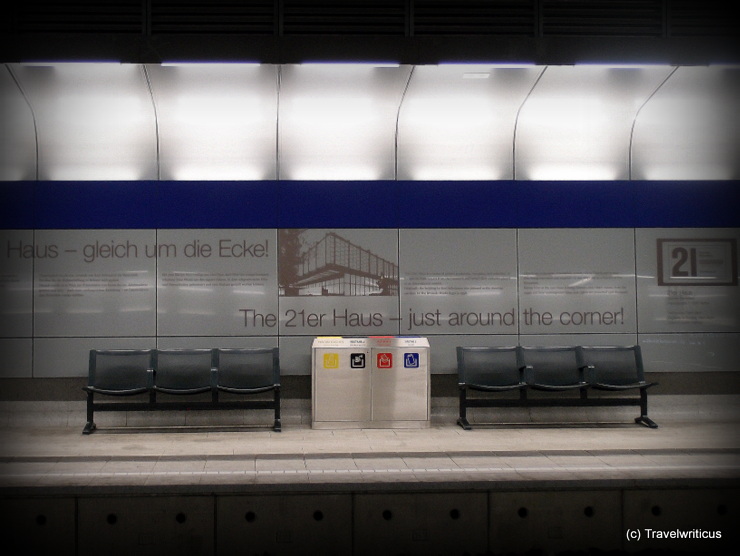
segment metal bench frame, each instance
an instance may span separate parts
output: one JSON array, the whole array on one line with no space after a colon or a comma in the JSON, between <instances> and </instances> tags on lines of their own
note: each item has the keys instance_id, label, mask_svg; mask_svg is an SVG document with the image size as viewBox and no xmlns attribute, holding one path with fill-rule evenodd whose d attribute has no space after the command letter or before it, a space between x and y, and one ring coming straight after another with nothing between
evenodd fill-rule
<instances>
[{"instance_id":1,"label":"metal bench frame","mask_svg":"<svg viewBox=\"0 0 740 556\"><path fill-rule=\"evenodd\" d=\"M467 350L483 350L514 349L510 347L499 348L457 347L458 364L459 414L457 424L466 430L471 430L472 426L467 417L467 408L528 407L591 407L640 406L640 415L634 419L635 423L644 425L650 428L658 428L657 424L648 417L647 389L658 383L644 381L640 346L608 346L596 348L583 348L579 346L560 348L540 348L516 346L520 364L520 378L518 383L511 383L508 388L499 386L491 387L479 383L475 384L465 381L464 357ZM585 352L591 349L627 349L635 351L637 381L629 384L596 383L590 380L593 368L585 363ZM526 350L546 351L550 349L564 349L573 350L578 362L578 372L581 376L580 384L574 384L564 387L539 383L535 367L527 364ZM590 389L616 391L639 390L639 397L587 397ZM518 390L519 398L482 397L468 398L469 389L494 394L506 391ZM532 398L527 395L529 390L548 391L578 391L578 397L569 397L551 396Z\"/></svg>"},{"instance_id":2,"label":"metal bench frame","mask_svg":"<svg viewBox=\"0 0 740 556\"><path fill-rule=\"evenodd\" d=\"M87 392L87 422L82 432L87 435L95 431L97 427L94 421L94 413L102 411L161 411L184 410L237 410L269 409L274 411L273 431L280 432L282 428L280 408L281 402L279 375L279 359L278 348L255 348L239 350L245 352L264 353L268 351L272 352L273 375L275 379L273 384L251 389L238 389L219 386L217 361L220 349L206 350L211 353L210 383L207 390L210 394L210 400L191 400L175 401L158 398L156 378L156 350L90 350L90 361L88 385L82 388ZM96 359L98 355L112 354L124 357L129 354L150 352L150 366L142 371L148 374L147 386L127 387L125 384L115 388L102 388L95 384ZM273 400L224 400L219 397L221 390L231 394L248 396L264 392L273 390ZM148 399L144 401L129 402L95 401L95 394L119 397L138 395L148 393ZM195 392L185 389L179 392L169 389L167 393L185 397L203 393L202 389ZM205 350L159 350L170 352L180 351L185 357L187 353L195 354Z\"/></svg>"}]
</instances>

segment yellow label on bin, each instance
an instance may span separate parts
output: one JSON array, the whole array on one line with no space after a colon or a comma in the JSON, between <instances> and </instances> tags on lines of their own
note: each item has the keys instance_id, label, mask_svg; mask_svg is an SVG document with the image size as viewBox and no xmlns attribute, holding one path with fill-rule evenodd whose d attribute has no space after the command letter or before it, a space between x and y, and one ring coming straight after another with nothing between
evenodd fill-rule
<instances>
[{"instance_id":1,"label":"yellow label on bin","mask_svg":"<svg viewBox=\"0 0 740 556\"><path fill-rule=\"evenodd\" d=\"M324 353L323 356L323 367L326 369L334 369L339 368L339 353Z\"/></svg>"}]
</instances>

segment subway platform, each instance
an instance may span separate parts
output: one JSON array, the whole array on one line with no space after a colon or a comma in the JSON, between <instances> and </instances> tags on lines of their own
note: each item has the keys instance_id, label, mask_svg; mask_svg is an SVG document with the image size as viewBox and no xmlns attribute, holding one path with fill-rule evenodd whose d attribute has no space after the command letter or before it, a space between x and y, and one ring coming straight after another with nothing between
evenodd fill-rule
<instances>
[{"instance_id":1,"label":"subway platform","mask_svg":"<svg viewBox=\"0 0 740 556\"><path fill-rule=\"evenodd\" d=\"M255 425L255 413L166 416L100 414L96 433L83 437L84 402L4 402L0 408L0 502L3 536L17 554L397 554L720 553L738 545L737 523L740 512L740 396L656 396L651 399L651 416L660 426L653 430L633 423L632 407L601 414L588 410L471 410L471 421L500 421L465 431L456 425L454 399L434 399L430 428L312 430L307 400L287 400L283 412L283 432L273 432L268 415Z\"/></svg>"}]
</instances>

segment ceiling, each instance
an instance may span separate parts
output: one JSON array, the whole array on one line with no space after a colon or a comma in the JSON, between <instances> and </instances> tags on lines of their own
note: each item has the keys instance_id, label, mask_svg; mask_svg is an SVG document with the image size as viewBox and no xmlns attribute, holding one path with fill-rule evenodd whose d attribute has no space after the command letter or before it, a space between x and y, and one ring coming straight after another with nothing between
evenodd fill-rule
<instances>
[{"instance_id":1,"label":"ceiling","mask_svg":"<svg viewBox=\"0 0 740 556\"><path fill-rule=\"evenodd\" d=\"M471 64L410 65L406 64L218 64L25 63L0 65L0 105L4 130L0 138L0 179L7 181L38 180L712 180L740 179L740 66L598 65L563 66Z\"/></svg>"}]
</instances>

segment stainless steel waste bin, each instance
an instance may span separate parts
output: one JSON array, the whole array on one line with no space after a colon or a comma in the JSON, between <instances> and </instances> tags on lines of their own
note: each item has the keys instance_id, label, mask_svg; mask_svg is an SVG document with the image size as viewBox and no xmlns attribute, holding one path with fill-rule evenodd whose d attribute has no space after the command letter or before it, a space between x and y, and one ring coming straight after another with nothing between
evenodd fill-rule
<instances>
[{"instance_id":1,"label":"stainless steel waste bin","mask_svg":"<svg viewBox=\"0 0 740 556\"><path fill-rule=\"evenodd\" d=\"M356 338L334 337L319 337L314 340L312 350L312 427L317 428L421 428L429 426L430 412L430 390L429 345L427 338L411 337L370 337Z\"/></svg>"}]
</instances>

